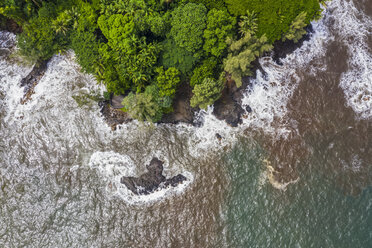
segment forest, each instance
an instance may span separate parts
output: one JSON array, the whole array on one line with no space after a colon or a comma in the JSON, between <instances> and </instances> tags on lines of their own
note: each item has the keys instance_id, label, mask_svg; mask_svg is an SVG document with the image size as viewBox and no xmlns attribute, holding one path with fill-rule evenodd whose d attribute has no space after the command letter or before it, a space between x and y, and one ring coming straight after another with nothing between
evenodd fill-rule
<instances>
[{"instance_id":1,"label":"forest","mask_svg":"<svg viewBox=\"0 0 372 248\"><path fill-rule=\"evenodd\" d=\"M219 98L227 80L232 81L240 88L242 81L242 77L252 75L252 62L266 52L271 50L275 41L292 40L296 42L306 33L305 28L311 21L321 16L320 0L149 0L2 0L0 4L0 27L4 28L8 19L13 20L22 28L22 32L17 36L19 52L34 63L49 59L54 55L72 49L83 71L95 75L97 81L104 84L109 93L125 96L123 103L123 111L128 112L132 117L141 121L158 122L165 113L172 112L172 106L177 90L187 84L192 88L193 95L190 102L192 107L206 108Z\"/></svg>"}]
</instances>

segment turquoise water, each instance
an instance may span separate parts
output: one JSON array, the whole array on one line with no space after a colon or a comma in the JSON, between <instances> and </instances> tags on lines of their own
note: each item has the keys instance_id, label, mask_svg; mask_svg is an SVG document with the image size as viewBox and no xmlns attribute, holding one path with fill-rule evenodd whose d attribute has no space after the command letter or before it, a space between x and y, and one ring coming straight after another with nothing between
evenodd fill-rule
<instances>
[{"instance_id":1,"label":"turquoise water","mask_svg":"<svg viewBox=\"0 0 372 248\"><path fill-rule=\"evenodd\" d=\"M89 75L83 74L70 53L53 57L44 76L37 85L31 101L25 105L19 104L24 90L18 86L32 68L15 65L16 56L7 58L15 41L14 35L0 32L0 47L6 47L0 54L0 247L137 247L141 248L188 247L194 248L297 247L372 247L372 42L372 23L371 0L334 0L329 2L324 18L314 26L315 32L309 42L296 51L280 66L264 57L261 64L267 74L257 77L243 101L243 107L250 106L253 112L245 114L242 126L233 128L215 119L211 113L199 113L204 124L199 127L183 125L139 125L132 123L125 125L113 132L103 119L95 102L79 107L73 97L103 90ZM172 191L137 198L119 183L121 176L140 176L154 155L165 161L165 174L170 177L184 172L190 179L190 184ZM283 190L273 187L267 177L267 159L285 183L299 178Z\"/></svg>"},{"instance_id":2,"label":"turquoise water","mask_svg":"<svg viewBox=\"0 0 372 248\"><path fill-rule=\"evenodd\" d=\"M298 182L287 187L285 191L275 189L268 183L263 183L262 178L265 167L263 161L265 152L253 141L242 141L225 157L231 183L231 192L229 193L226 210L228 230L228 239L233 247L372 247L372 187L365 188L360 194L352 196L345 194L338 185L334 175L323 173L324 160L310 157L300 165L303 170L299 172L300 178Z\"/></svg>"}]
</instances>

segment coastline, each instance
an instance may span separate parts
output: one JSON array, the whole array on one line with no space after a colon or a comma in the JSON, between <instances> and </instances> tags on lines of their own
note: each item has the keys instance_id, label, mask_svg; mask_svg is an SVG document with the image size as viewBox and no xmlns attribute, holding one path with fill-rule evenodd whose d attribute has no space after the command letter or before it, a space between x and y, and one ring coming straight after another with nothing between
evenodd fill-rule
<instances>
[{"instance_id":1,"label":"coastline","mask_svg":"<svg viewBox=\"0 0 372 248\"><path fill-rule=\"evenodd\" d=\"M234 82L226 84L222 92L222 96L213 104L214 108L213 113L217 119L225 121L229 126L236 127L242 123L243 118L246 118L252 110L250 106L242 107L242 100L244 96L244 93L251 84L251 80L256 78L257 69L265 75L265 71L260 67L259 58L254 61L252 71L254 75L244 77L242 86L238 88ZM173 112L164 115L162 119L156 123L174 124L183 123L195 126L201 126L195 119L195 114L201 110L198 108L192 108L190 105L190 100L192 96L192 90L189 84L186 81L183 85L182 83L176 92L175 99L173 103ZM278 65L282 65L280 59L284 58L289 54L300 48L305 41L309 40L313 32L311 23L306 29L307 33L296 43L290 40L284 41L275 41L273 50L263 56L270 56ZM114 109L110 103L110 101L100 101L101 112L108 125L114 130L116 130L116 126L122 124L132 121L128 114L118 109Z\"/></svg>"},{"instance_id":2,"label":"coastline","mask_svg":"<svg viewBox=\"0 0 372 248\"><path fill-rule=\"evenodd\" d=\"M252 71L254 75L244 77L242 81L243 83L241 87L237 88L234 82L230 82L226 83L221 96L214 104L213 113L217 119L225 121L229 126L236 127L242 123L242 119L247 117L252 110L250 106L242 107L242 101L244 93L251 84L251 80L256 78L257 69L265 75L265 71L261 68L258 57L253 63ZM173 104L173 112L164 115L158 123L173 124L183 123L195 126L201 126L195 119L195 114L201 110L198 108L192 108L190 105L190 100L192 96L192 90L189 84L186 82L179 86ZM276 41L273 45L273 49L269 52L262 56L270 56L279 65L281 65L280 59L284 58L298 48L302 46L303 42L308 40L313 32L311 23L306 29L307 33L296 43L290 40L284 41ZM118 125L128 123L133 120L126 112L112 106L111 97L110 100L102 100L98 102L102 116L108 125L114 132ZM34 66L29 75L22 79L21 87L25 87L24 90L25 94L20 103L24 104L29 100L33 94L33 89L44 74L47 68L48 61L39 61ZM17 33L22 31L18 25L10 20L7 24L5 31Z\"/></svg>"}]
</instances>

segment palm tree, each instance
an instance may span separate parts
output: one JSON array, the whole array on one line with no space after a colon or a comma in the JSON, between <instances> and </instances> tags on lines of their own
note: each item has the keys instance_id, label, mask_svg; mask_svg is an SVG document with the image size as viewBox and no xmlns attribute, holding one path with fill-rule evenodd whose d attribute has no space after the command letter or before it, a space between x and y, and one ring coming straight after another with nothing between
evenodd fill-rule
<instances>
[{"instance_id":1,"label":"palm tree","mask_svg":"<svg viewBox=\"0 0 372 248\"><path fill-rule=\"evenodd\" d=\"M245 16L241 16L241 21L238 23L239 27L239 32L244 36L247 34L253 34L257 31L257 27L258 28L256 15L254 11L251 12L247 11L247 15Z\"/></svg>"}]
</instances>

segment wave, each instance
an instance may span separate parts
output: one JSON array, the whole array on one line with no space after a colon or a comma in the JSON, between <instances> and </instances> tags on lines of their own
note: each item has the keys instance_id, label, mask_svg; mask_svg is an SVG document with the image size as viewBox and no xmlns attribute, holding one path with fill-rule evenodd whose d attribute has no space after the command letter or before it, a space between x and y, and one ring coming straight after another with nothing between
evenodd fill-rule
<instances>
[{"instance_id":1,"label":"wave","mask_svg":"<svg viewBox=\"0 0 372 248\"><path fill-rule=\"evenodd\" d=\"M318 60L324 57L328 44L335 39L334 29L345 38L350 54L350 70L343 74L340 85L344 90L349 105L364 118L370 117L372 113L372 79L371 56L365 43L366 36L370 35L371 20L356 10L352 2L333 0L321 20L312 23L314 31L303 45L281 61L281 65L276 64L271 57L264 57L259 60L264 73L257 71L257 76L246 91L242 100L243 110L248 104L253 111L247 114L238 128L232 128L223 121L218 120L213 114L213 106L199 112L196 117L203 124L199 127L183 124L173 125L165 124L153 125L140 123L136 121L119 126L116 132L111 131L101 116L97 104L93 103L80 107L73 97L95 92L100 95L105 89L102 85L98 85L94 78L81 72L79 65L74 62L73 52L54 56L48 64L48 69L35 88L35 93L26 105L19 104L24 92L19 86L20 81L31 71L32 67L19 65L6 59L0 59L0 91L4 95L0 97L2 112L6 113L3 119L11 133L5 135L4 139L15 136L32 149L28 160L42 162L44 146L48 147L48 153L63 154L52 158L44 158L58 161L64 153L59 151L66 146L73 150L76 157L83 156L88 157L87 161L82 162L77 166L94 168L102 178L110 195L117 196L132 204L147 202L153 202L184 191L194 180L197 175L197 166L192 164L197 159L213 156L218 156L223 149L232 147L243 130L248 128L261 131L273 137L285 137L295 128L287 116L287 104L303 77L297 71L301 70L313 75L328 68ZM120 178L124 175L138 175L142 173L133 161L139 164L146 164L153 156L157 156L166 163L165 173L172 175L183 172L189 180L178 187L161 190L148 196L136 196L120 183ZM6 39L0 39L0 49L10 49L15 42L15 36L8 33ZM335 24L330 25L331 19L335 19ZM22 133L27 133L29 137L22 137ZM217 132L223 139L216 137Z\"/></svg>"},{"instance_id":2,"label":"wave","mask_svg":"<svg viewBox=\"0 0 372 248\"><path fill-rule=\"evenodd\" d=\"M261 129L267 134L278 137L287 135L292 128L287 127L291 125L286 116L288 111L287 104L294 91L302 80L298 74L298 70L304 70L313 75L319 70L323 71L327 69L324 64L317 63L316 59L321 58L324 54L326 50L326 46L332 39L326 24L326 19L324 18L317 22L311 22L314 30L308 41L304 41L303 45L285 58L280 60L282 65L278 65L271 57L264 57L259 60L264 72L257 70L257 77L251 81L251 86L247 89L242 102L243 106L251 106L252 113L246 113L247 118L243 120L243 126L256 129Z\"/></svg>"},{"instance_id":3,"label":"wave","mask_svg":"<svg viewBox=\"0 0 372 248\"><path fill-rule=\"evenodd\" d=\"M368 119L372 117L372 55L370 49L367 44L367 39L371 37L372 33L372 19L357 8L352 1L346 1L334 0L329 3L329 8L332 9L332 15L335 17L333 27L339 36L339 40L343 42L347 47L349 56L348 62L349 68L347 72L343 73L340 82L340 86L343 90L348 104L358 115L361 119Z\"/></svg>"}]
</instances>

